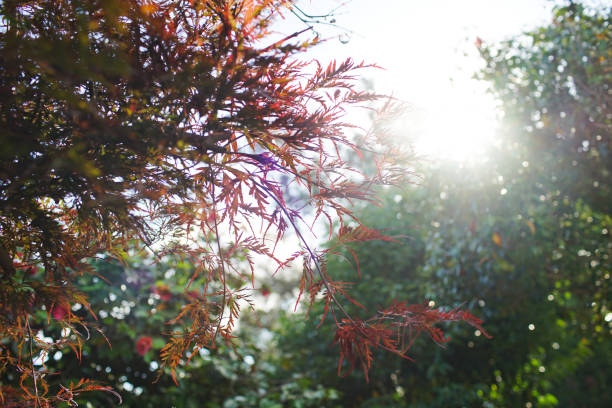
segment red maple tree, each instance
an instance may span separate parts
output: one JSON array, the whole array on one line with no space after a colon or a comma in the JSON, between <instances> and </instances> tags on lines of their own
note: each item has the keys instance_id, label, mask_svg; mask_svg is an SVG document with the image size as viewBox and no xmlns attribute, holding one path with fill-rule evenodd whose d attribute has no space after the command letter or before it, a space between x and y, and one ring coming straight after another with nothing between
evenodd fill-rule
<instances>
[{"instance_id":1,"label":"red maple tree","mask_svg":"<svg viewBox=\"0 0 612 408\"><path fill-rule=\"evenodd\" d=\"M128 0L2 1L0 39L0 121L2 126L0 176L0 365L19 374L19 388L1 386L4 403L40 406L58 401L72 402L81 391L110 389L88 380L62 387L54 394L47 389L43 367L37 369L32 361L39 353L70 346L80 359L80 345L85 336L67 337L51 343L38 341L32 332L50 322L36 321L35 312L45 307L62 326L82 334L78 327L100 327L69 312L71 304L88 302L74 282L80 274L97 274L87 260L104 255L123 260L127 251L148 251L160 260L169 253L195 265L195 275L208 279L204 293L184 297L186 303L174 322L182 322L183 330L172 333L161 353L162 365L174 371L188 352L211 346L220 339L230 341L241 303L250 301L244 288L254 286L254 254L264 255L283 268L300 259L304 266L300 287L310 303L320 294L337 323L341 357L369 369L372 348L382 348L404 356L415 333L426 332L438 343L445 341L434 323L460 319L479 327L480 321L461 311L446 312L397 302L367 321L346 313L342 301L358 302L349 296L346 283L335 281L325 267L326 250L312 247L301 233L307 227L299 209L288 206L284 193L288 187L305 192L317 218L326 219L340 246L355 241L390 238L359 224L350 211L351 200L376 201L375 186L403 183L407 174L402 156L381 122L362 133L359 146L346 130L355 128L342 120L350 106L367 106L384 98L355 88L356 72L370 66L349 60L324 66L297 57L316 43L304 30L270 42L270 22L292 3L274 0ZM273 248L289 228L295 231L303 245L288 259L277 259ZM367 150L377 170L369 175L350 167L345 152ZM244 254L251 270L245 274L234 259L233 254ZM388 98L381 109L388 113L399 107ZM243 283L237 290L226 285L229 276ZM138 352L151 346L141 337ZM34 267L39 274L24 273Z\"/></svg>"}]
</instances>

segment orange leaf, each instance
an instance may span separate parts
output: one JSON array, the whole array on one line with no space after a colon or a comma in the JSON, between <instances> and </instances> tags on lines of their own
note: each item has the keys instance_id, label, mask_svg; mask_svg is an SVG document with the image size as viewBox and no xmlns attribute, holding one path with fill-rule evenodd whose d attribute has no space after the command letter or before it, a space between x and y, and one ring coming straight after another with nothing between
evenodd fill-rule
<instances>
[{"instance_id":1,"label":"orange leaf","mask_svg":"<svg viewBox=\"0 0 612 408\"><path fill-rule=\"evenodd\" d=\"M529 220L526 221L526 222L532 234L535 234L536 230L534 223Z\"/></svg>"}]
</instances>

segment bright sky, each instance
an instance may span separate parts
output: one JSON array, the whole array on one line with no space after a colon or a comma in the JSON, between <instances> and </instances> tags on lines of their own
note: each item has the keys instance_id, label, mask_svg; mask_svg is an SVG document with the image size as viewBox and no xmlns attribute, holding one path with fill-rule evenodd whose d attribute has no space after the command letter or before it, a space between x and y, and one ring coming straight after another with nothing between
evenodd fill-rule
<instances>
[{"instance_id":1,"label":"bright sky","mask_svg":"<svg viewBox=\"0 0 612 408\"><path fill-rule=\"evenodd\" d=\"M310 51L311 55L323 62L351 57L357 61L363 60L384 67L384 71L370 71L367 78L373 79L376 91L391 94L409 103L412 111L407 118L404 131L407 140L412 140L418 154L428 156L433 160L447 158L463 162L477 155L493 136L496 124L495 101L485 91L486 85L472 79L472 75L481 65L474 42L478 36L485 42L495 42L550 21L553 2L549 0L384 0L377 2L370 0L349 0L336 13L336 24L354 32L348 43L342 44L337 37L342 32L336 28L317 25L317 29L323 38L336 37ZM302 10L310 14L324 14L342 3L338 0L305 0L300 3ZM278 27L285 33L293 31L304 25L290 17Z\"/></svg>"}]
</instances>

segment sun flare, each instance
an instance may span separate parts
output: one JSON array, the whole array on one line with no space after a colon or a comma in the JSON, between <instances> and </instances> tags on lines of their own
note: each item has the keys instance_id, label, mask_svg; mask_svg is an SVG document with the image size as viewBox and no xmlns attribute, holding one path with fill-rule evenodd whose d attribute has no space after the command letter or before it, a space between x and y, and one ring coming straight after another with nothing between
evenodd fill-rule
<instances>
[{"instance_id":1,"label":"sun flare","mask_svg":"<svg viewBox=\"0 0 612 408\"><path fill-rule=\"evenodd\" d=\"M418 120L417 128L413 133L413 142L416 154L432 159L442 159L466 162L482 156L494 138L496 123L494 105L487 95L477 94L459 95L438 105L427 108Z\"/></svg>"}]
</instances>

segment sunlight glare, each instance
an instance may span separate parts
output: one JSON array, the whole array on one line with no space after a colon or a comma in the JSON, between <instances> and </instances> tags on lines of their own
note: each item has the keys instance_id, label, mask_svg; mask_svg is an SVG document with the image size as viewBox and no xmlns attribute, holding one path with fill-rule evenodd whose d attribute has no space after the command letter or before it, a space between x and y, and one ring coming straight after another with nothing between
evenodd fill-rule
<instances>
[{"instance_id":1,"label":"sunlight glare","mask_svg":"<svg viewBox=\"0 0 612 408\"><path fill-rule=\"evenodd\" d=\"M496 123L494 103L485 93L473 94L460 94L435 106L426 109L421 119L417 120L416 129L412 131L414 148L417 154L427 159L441 159L467 162L482 156L491 142L494 138ZM407 123L408 127L416 123Z\"/></svg>"},{"instance_id":2,"label":"sunlight glare","mask_svg":"<svg viewBox=\"0 0 612 408\"><path fill-rule=\"evenodd\" d=\"M449 160L459 163L485 157L487 146L495 140L497 106L493 97L487 92L484 84L471 77L482 68L484 62L477 51L480 45L494 43L531 27L546 23L549 19L553 3L545 0L518 0L503 2L480 0L461 2L450 0L440 0L433 2L413 2L402 0L388 0L383 7L373 7L368 0L353 0L336 16L339 26L351 29L351 38L348 42L336 40L342 29L322 25L315 27L322 37L331 39L315 48L313 57L322 61L343 60L347 57L376 64L385 69L364 71L369 82L378 93L389 95L406 102L411 108L407 118L401 120L402 142L411 143L417 156L433 161ZM329 9L329 2L302 1L318 15ZM291 28L286 20L285 29L279 31L290 32Z\"/></svg>"}]
</instances>

